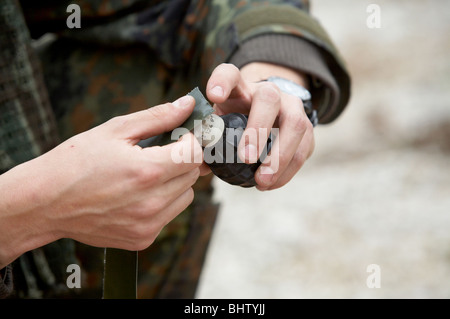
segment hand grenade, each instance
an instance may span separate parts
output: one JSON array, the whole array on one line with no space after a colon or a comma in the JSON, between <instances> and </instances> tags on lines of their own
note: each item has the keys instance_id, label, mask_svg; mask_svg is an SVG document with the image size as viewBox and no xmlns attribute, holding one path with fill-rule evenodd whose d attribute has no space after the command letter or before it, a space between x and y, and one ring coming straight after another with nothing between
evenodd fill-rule
<instances>
[{"instance_id":1,"label":"hand grenade","mask_svg":"<svg viewBox=\"0 0 450 319\"><path fill-rule=\"evenodd\" d=\"M254 176L256 171L261 164L265 157L270 151L272 144L272 135L270 135L261 156L256 163L251 164L247 164L241 161L238 155L237 149L243 133L247 125L248 120L248 116L238 113L230 113L225 115L219 116L213 114L203 121L203 137L212 136L211 131L215 129L214 138L206 138L207 143L203 142L204 150L204 160L215 175L227 183L244 187L252 187L257 185Z\"/></svg>"}]
</instances>

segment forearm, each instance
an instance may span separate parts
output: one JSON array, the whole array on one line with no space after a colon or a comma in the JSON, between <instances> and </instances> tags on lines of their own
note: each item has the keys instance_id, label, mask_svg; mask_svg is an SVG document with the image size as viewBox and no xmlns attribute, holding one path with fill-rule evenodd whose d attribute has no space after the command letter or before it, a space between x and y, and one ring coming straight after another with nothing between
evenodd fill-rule
<instances>
[{"instance_id":1,"label":"forearm","mask_svg":"<svg viewBox=\"0 0 450 319\"><path fill-rule=\"evenodd\" d=\"M92 246L139 250L148 248L164 226L192 202L193 194L192 186L198 178L200 163L195 161L176 163L172 160L172 148L189 149L196 159L201 157L201 148L192 134L184 136L180 141L161 147L140 148L136 145L141 139L145 139L181 125L192 112L195 104L193 97L184 97L173 103L168 103L145 110L116 118L67 140L48 152L32 160L19 165L0 176L0 268L4 267L23 253L61 238L70 238Z\"/></svg>"},{"instance_id":2,"label":"forearm","mask_svg":"<svg viewBox=\"0 0 450 319\"><path fill-rule=\"evenodd\" d=\"M0 176L0 192L2 195L0 201L0 268L3 268L25 252L41 246L58 239L58 236L53 229L53 224L48 213L48 208L52 200L50 195L53 189L51 179L47 180L42 171L39 158L33 160L17 166L6 173Z\"/></svg>"}]
</instances>

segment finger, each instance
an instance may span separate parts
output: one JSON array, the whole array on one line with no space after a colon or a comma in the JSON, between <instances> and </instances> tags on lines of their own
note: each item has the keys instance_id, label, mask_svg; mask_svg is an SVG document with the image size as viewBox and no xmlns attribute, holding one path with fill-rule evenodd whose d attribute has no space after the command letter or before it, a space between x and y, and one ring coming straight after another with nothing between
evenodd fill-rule
<instances>
[{"instance_id":1,"label":"finger","mask_svg":"<svg viewBox=\"0 0 450 319\"><path fill-rule=\"evenodd\" d=\"M151 196L160 200L165 203L164 207L168 206L170 203L181 195L187 190L194 185L200 176L200 172L199 168L194 168L194 169L184 174L175 177L167 181L157 188L152 190Z\"/></svg>"},{"instance_id":2,"label":"finger","mask_svg":"<svg viewBox=\"0 0 450 319\"><path fill-rule=\"evenodd\" d=\"M205 176L211 173L212 172L210 168L207 163L203 162L199 168L200 170L200 176Z\"/></svg>"},{"instance_id":3,"label":"finger","mask_svg":"<svg viewBox=\"0 0 450 319\"><path fill-rule=\"evenodd\" d=\"M207 96L210 101L217 104L225 103L230 104L249 104L251 101L251 93L242 77L239 69L232 64L223 63L216 67L209 78L206 89Z\"/></svg>"},{"instance_id":4,"label":"finger","mask_svg":"<svg viewBox=\"0 0 450 319\"><path fill-rule=\"evenodd\" d=\"M116 134L123 138L128 139L134 144L144 139L166 132L170 131L183 123L191 114L195 105L195 101L193 97L186 95L172 103L167 103L155 106L145 110L114 118L106 123L105 124L113 130Z\"/></svg>"},{"instance_id":5,"label":"finger","mask_svg":"<svg viewBox=\"0 0 450 319\"><path fill-rule=\"evenodd\" d=\"M142 250L151 245L164 227L178 215L187 208L194 198L194 190L190 187L179 196L169 203L170 204L160 210L155 214L149 214L147 219L142 219L140 223L134 228L134 237L139 239L138 240L134 240L129 244L123 247L126 249L135 250Z\"/></svg>"},{"instance_id":6,"label":"finger","mask_svg":"<svg viewBox=\"0 0 450 319\"><path fill-rule=\"evenodd\" d=\"M280 110L281 104L281 92L276 86L271 83L264 83L256 90L254 94L247 125L238 147L238 154L241 160L247 163L255 163L260 156L267 142L271 130Z\"/></svg>"},{"instance_id":7,"label":"finger","mask_svg":"<svg viewBox=\"0 0 450 319\"><path fill-rule=\"evenodd\" d=\"M302 108L301 100L293 96L283 94L283 104L282 102L279 118L279 133L274 143L275 149L279 150L277 154L273 154L278 156L277 161L278 167L275 178L271 179L269 184L269 176L263 176L260 180L263 187L269 187L283 172L287 167L295 153L303 137L307 125L303 123L303 118L306 117ZM269 174L266 168L267 175ZM260 171L255 174L260 174Z\"/></svg>"},{"instance_id":8,"label":"finger","mask_svg":"<svg viewBox=\"0 0 450 319\"><path fill-rule=\"evenodd\" d=\"M95 233L91 240L99 244L104 242L104 247L113 247L132 250L140 250L148 247L164 226L174 218L189 205L193 198L193 191L192 187L199 176L199 169L197 168L183 175L173 178L158 188L154 188L148 193L147 201L142 211L134 222L135 227L130 228L133 232L131 236L125 229L119 229L112 227L110 232L99 232ZM113 239L115 244L111 244L112 238L106 234L115 233L116 235ZM126 232L120 236L121 230ZM141 247L137 249L136 245Z\"/></svg>"},{"instance_id":9,"label":"finger","mask_svg":"<svg viewBox=\"0 0 450 319\"><path fill-rule=\"evenodd\" d=\"M148 167L149 173L149 180L155 173L159 181L164 182L190 171L200 166L203 162L203 153L200 145L192 133L188 133L182 137L179 141L163 146L157 146L140 149L143 155L143 164L141 165Z\"/></svg>"},{"instance_id":10,"label":"finger","mask_svg":"<svg viewBox=\"0 0 450 319\"><path fill-rule=\"evenodd\" d=\"M171 202L169 206L159 212L157 215L153 216L153 218L156 218L158 223L164 227L166 225L171 221L189 206L192 202L194 198L194 193L193 188L190 188L185 191L179 196Z\"/></svg>"},{"instance_id":11,"label":"finger","mask_svg":"<svg viewBox=\"0 0 450 319\"><path fill-rule=\"evenodd\" d=\"M289 167L296 153L302 142L305 143L310 143L310 137L305 135L306 131L310 131L312 136L312 126L304 113L300 100L289 96L282 107L283 109L280 115L280 129L279 134L274 143L271 152L271 164L267 158L255 174L255 179L262 188L269 188L274 185ZM293 176L292 171L288 171L287 176ZM309 144L303 146L309 151ZM292 169L296 172L300 167Z\"/></svg>"},{"instance_id":12,"label":"finger","mask_svg":"<svg viewBox=\"0 0 450 319\"><path fill-rule=\"evenodd\" d=\"M312 155L315 145L313 131L311 130L307 130L300 144L291 161L287 167L281 175L274 184L269 187L259 187L260 190L271 190L279 188L287 184L298 172L303 166L307 159Z\"/></svg>"}]
</instances>

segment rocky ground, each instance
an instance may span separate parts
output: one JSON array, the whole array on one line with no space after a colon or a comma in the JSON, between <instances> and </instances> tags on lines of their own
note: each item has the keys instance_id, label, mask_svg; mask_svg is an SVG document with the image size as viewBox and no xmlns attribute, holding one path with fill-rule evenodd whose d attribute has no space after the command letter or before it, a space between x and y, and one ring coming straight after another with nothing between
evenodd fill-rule
<instances>
[{"instance_id":1,"label":"rocky ground","mask_svg":"<svg viewBox=\"0 0 450 319\"><path fill-rule=\"evenodd\" d=\"M216 200L222 203L221 214L217 222L197 296L201 298L450 298L450 59L450 2L445 0L377 1L381 11L381 29L367 28L367 7L372 1L341 0L312 0L312 12L326 28L347 61L353 80L353 96L347 109L334 124L316 127L316 149L313 156L290 184L279 190L261 193L253 189L241 189L216 180ZM372 264L379 265L381 288L368 288L366 281L370 274L366 268Z\"/></svg>"}]
</instances>

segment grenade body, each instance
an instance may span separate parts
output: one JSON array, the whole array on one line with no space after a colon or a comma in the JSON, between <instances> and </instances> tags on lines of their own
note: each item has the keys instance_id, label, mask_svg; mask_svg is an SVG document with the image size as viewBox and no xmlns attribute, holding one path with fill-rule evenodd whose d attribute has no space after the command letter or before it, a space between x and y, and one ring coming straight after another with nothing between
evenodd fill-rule
<instances>
[{"instance_id":1,"label":"grenade body","mask_svg":"<svg viewBox=\"0 0 450 319\"><path fill-rule=\"evenodd\" d=\"M247 164L241 161L237 152L238 146L243 133L247 125L248 116L238 113L232 113L220 116L224 123L224 129L221 138L214 145L204 147L204 159L214 174L221 179L229 184L236 185L243 187L252 187L257 185L254 176L256 171L261 164L265 157L270 151L272 143L272 135L270 135L262 154L256 163L251 164Z\"/></svg>"}]
</instances>

